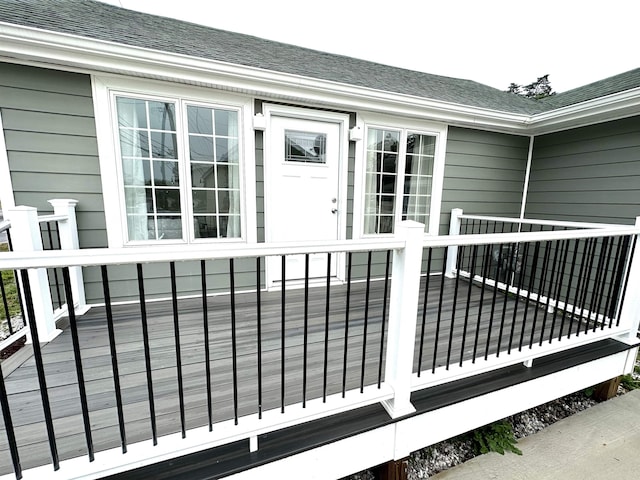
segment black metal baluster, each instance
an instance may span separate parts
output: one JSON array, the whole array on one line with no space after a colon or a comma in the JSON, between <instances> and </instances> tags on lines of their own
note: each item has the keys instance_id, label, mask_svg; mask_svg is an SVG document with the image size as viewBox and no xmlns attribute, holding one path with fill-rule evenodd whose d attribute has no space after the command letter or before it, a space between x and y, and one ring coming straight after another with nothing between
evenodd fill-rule
<instances>
[{"instance_id":1,"label":"black metal baluster","mask_svg":"<svg viewBox=\"0 0 640 480\"><path fill-rule=\"evenodd\" d=\"M482 312L484 304L484 298L487 274L490 267L490 245L484 245L483 261L481 269L482 273L482 280L479 304L478 307L478 312L476 322L476 331L475 335L472 359L472 363L475 363L478 349L481 320Z\"/></svg>"},{"instance_id":2,"label":"black metal baluster","mask_svg":"<svg viewBox=\"0 0 640 480\"><path fill-rule=\"evenodd\" d=\"M205 367L207 400L207 407L209 431L213 431L213 417L212 394L211 376L210 355L209 328L207 293L206 268L206 262L203 258L200 262L201 283L202 301L203 324L204 340Z\"/></svg>"},{"instance_id":3,"label":"black metal baluster","mask_svg":"<svg viewBox=\"0 0 640 480\"><path fill-rule=\"evenodd\" d=\"M470 266L470 276L468 288L464 322L463 326L462 343L461 341L460 357L459 366L462 367L464 358L464 351L468 326L469 312L471 300L471 294L473 286L473 281L475 274L475 268L478 245L474 245L471 251L472 251L471 256L473 259Z\"/></svg>"},{"instance_id":4,"label":"black metal baluster","mask_svg":"<svg viewBox=\"0 0 640 480\"><path fill-rule=\"evenodd\" d=\"M622 238L622 250L620 254L619 262L618 264L613 294L614 296L611 303L611 318L612 318L619 314L618 306L618 302L621 292L622 280L627 262L627 256L630 239L629 235ZM615 325L619 326L619 317Z\"/></svg>"},{"instance_id":5,"label":"black metal baluster","mask_svg":"<svg viewBox=\"0 0 640 480\"><path fill-rule=\"evenodd\" d=\"M618 276L618 271L622 269L619 264L621 251L622 242L622 238L618 236L618 239L611 277L604 311L605 315L609 317L609 321L608 328L612 328L614 313L610 310L612 310L612 294L614 290L615 280Z\"/></svg>"},{"instance_id":6,"label":"black metal baluster","mask_svg":"<svg viewBox=\"0 0 640 480\"><path fill-rule=\"evenodd\" d=\"M547 274L548 264L550 258L551 244L550 240L545 242L545 243L542 268L538 285L538 290L536 303L536 307L534 310L534 316L532 324L532 328L529 341L529 349L532 349L533 345L536 328L538 313L542 304L542 299L544 286Z\"/></svg>"},{"instance_id":7,"label":"black metal baluster","mask_svg":"<svg viewBox=\"0 0 640 480\"><path fill-rule=\"evenodd\" d=\"M150 353L149 336L146 307L146 300L144 288L143 273L142 265L137 263L137 275L141 314L141 320L145 360L145 364L147 384L148 394L153 445L157 445L157 430L155 410L155 405L153 389L151 359Z\"/></svg>"},{"instance_id":8,"label":"black metal baluster","mask_svg":"<svg viewBox=\"0 0 640 480\"><path fill-rule=\"evenodd\" d=\"M114 381L114 390L116 402L119 430L121 441L122 452L127 453L127 444L123 408L117 354L115 334L110 293L108 274L106 265L101 265L101 272L107 320L108 333L111 361L112 369L112 373Z\"/></svg>"},{"instance_id":9,"label":"black metal baluster","mask_svg":"<svg viewBox=\"0 0 640 480\"><path fill-rule=\"evenodd\" d=\"M28 322L32 341L33 355L36 367L42 404L52 461L55 470L59 470L59 460L49 398L48 393L44 368L38 333L35 320L35 315L30 284L27 270L20 270L24 292L25 305L28 317L31 321Z\"/></svg>"},{"instance_id":10,"label":"black metal baluster","mask_svg":"<svg viewBox=\"0 0 640 480\"><path fill-rule=\"evenodd\" d=\"M303 408L307 407L306 406L307 372L308 344L308 312L309 290L309 255L308 252L305 256L305 271L304 294L304 316L303 349Z\"/></svg>"},{"instance_id":11,"label":"black metal baluster","mask_svg":"<svg viewBox=\"0 0 640 480\"><path fill-rule=\"evenodd\" d=\"M175 268L175 262L171 261L170 264L170 274L172 298L173 321L174 333L174 339L176 358L176 366L178 389L180 416L182 438L186 438L186 428L185 409L183 383L183 377L181 355L179 321L177 295L176 277Z\"/></svg>"},{"instance_id":12,"label":"black metal baluster","mask_svg":"<svg viewBox=\"0 0 640 480\"><path fill-rule=\"evenodd\" d=\"M588 250L590 250L591 238L585 239L584 245L582 251L580 267L579 272L577 278L577 283L575 288L575 292L570 320L569 325L569 329L567 334L567 338L570 338L575 318L575 312L581 296L581 292L583 275L587 261ZM579 333L580 328L578 321L578 327L576 337Z\"/></svg>"},{"instance_id":13,"label":"black metal baluster","mask_svg":"<svg viewBox=\"0 0 640 480\"><path fill-rule=\"evenodd\" d=\"M619 312L622 312L623 307L626 296L627 291L627 287L630 275L632 263L633 260L638 236L633 236L631 251L629 257L629 261L628 268L626 273L625 280L621 287L622 289L622 295L620 303ZM616 326L619 326L620 322L620 313L617 320Z\"/></svg>"},{"instance_id":14,"label":"black metal baluster","mask_svg":"<svg viewBox=\"0 0 640 480\"><path fill-rule=\"evenodd\" d=\"M256 270L257 274L256 291L257 338L257 350L258 372L258 418L262 420L262 341L261 337L262 333L261 304L261 264L260 257L256 257Z\"/></svg>"},{"instance_id":15,"label":"black metal baluster","mask_svg":"<svg viewBox=\"0 0 640 480\"><path fill-rule=\"evenodd\" d=\"M596 317L596 321L594 324L594 333L596 329L597 320L602 306L602 302L604 297L604 292L606 284L606 280L608 275L610 265L611 257L611 252L613 244L613 238L608 238L606 236L604 240L607 244L607 251L605 255L605 263L603 264L602 275L600 283L600 287L598 295L598 299L595 311ZM606 324L606 312L604 312L601 327L603 331Z\"/></svg>"},{"instance_id":16,"label":"black metal baluster","mask_svg":"<svg viewBox=\"0 0 640 480\"><path fill-rule=\"evenodd\" d=\"M559 267L560 272L558 278L556 290L554 295L554 299L556 303L553 314L551 326L549 336L549 343L552 343L556 322L560 299L561 290L564 278L569 246L570 241L568 239L563 241L564 245L562 257L561 264ZM563 312L566 308L566 304L563 310Z\"/></svg>"},{"instance_id":17,"label":"black metal baluster","mask_svg":"<svg viewBox=\"0 0 640 480\"><path fill-rule=\"evenodd\" d=\"M574 250L572 258L570 271L569 276L569 282L567 286L567 292L565 298L565 304L562 313L561 319L560 330L558 336L558 341L560 341L563 334L567 311L568 309L569 301L575 268L576 263L577 259L577 255L579 247L580 239L576 239L574 242ZM566 242L569 243L569 240Z\"/></svg>"},{"instance_id":18,"label":"black metal baluster","mask_svg":"<svg viewBox=\"0 0 640 480\"><path fill-rule=\"evenodd\" d=\"M485 348L484 357L486 361L488 358L488 354L490 345L495 309L496 302L498 289L498 285L500 276L500 269L502 261L502 244L498 244L498 259L494 284L494 289L492 299L491 313L490 314L487 337Z\"/></svg>"},{"instance_id":19,"label":"black metal baluster","mask_svg":"<svg viewBox=\"0 0 640 480\"><path fill-rule=\"evenodd\" d=\"M78 384L79 393L87 450L90 462L94 461L94 452L90 420L89 415L84 377L80 347L75 314L69 271L69 267L63 267L62 272L66 302L68 307L68 312L69 326L71 333L74 357L74 361Z\"/></svg>"},{"instance_id":20,"label":"black metal baluster","mask_svg":"<svg viewBox=\"0 0 640 480\"><path fill-rule=\"evenodd\" d=\"M529 278L529 282L526 299L522 323L522 327L519 341L518 350L520 353L522 350L527 323L527 319L531 296L532 290L534 288L536 272L537 272L537 265L540 247L540 242L535 242L534 252L532 262L532 271ZM525 262L529 259L525 258ZM533 224L531 227L533 228Z\"/></svg>"},{"instance_id":21,"label":"black metal baluster","mask_svg":"<svg viewBox=\"0 0 640 480\"><path fill-rule=\"evenodd\" d=\"M349 317L350 311L351 284L352 264L352 252L348 252L347 257L347 290L346 294L345 317L344 337L343 360L342 394L343 399L345 397L346 387L347 362L348 352Z\"/></svg>"},{"instance_id":22,"label":"black metal baluster","mask_svg":"<svg viewBox=\"0 0 640 480\"><path fill-rule=\"evenodd\" d=\"M461 264L464 258L464 247L458 247L460 250L456 260L456 276L454 290L454 294L452 306L452 313L451 317L450 326L449 338L447 347L446 370L449 370L452 350L453 339L455 323L455 319L458 293L459 287L459 281L461 268Z\"/></svg>"},{"instance_id":23,"label":"black metal baluster","mask_svg":"<svg viewBox=\"0 0 640 480\"><path fill-rule=\"evenodd\" d=\"M285 409L285 343L286 327L285 323L286 293L286 256L282 254L281 259L281 393L281 413L284 413Z\"/></svg>"},{"instance_id":24,"label":"black metal baluster","mask_svg":"<svg viewBox=\"0 0 640 480\"><path fill-rule=\"evenodd\" d=\"M57 268L52 268L54 275L55 288L58 302L58 308L62 308L62 296L60 290L59 279L57 271ZM49 248L45 250L54 250L53 241L51 230L51 222L46 222L46 226L49 242Z\"/></svg>"},{"instance_id":25,"label":"black metal baluster","mask_svg":"<svg viewBox=\"0 0 640 480\"><path fill-rule=\"evenodd\" d=\"M498 338L496 357L499 357L502 343L502 339L504 332L506 314L508 303L510 284L511 283L510 278L511 277L510 270L511 270L510 266L513 260L513 256L515 251L515 247L514 244L509 244L507 251L509 258L507 259L505 271L504 273L505 277L505 287L502 311L501 314L501 319ZM510 228L511 226L514 224L510 224Z\"/></svg>"},{"instance_id":26,"label":"black metal baluster","mask_svg":"<svg viewBox=\"0 0 640 480\"><path fill-rule=\"evenodd\" d=\"M596 265L595 275L593 289L591 293L591 299L589 303L589 320L593 314L594 317L594 326L593 331L595 332L597 328L597 311L595 308L597 304L597 297L600 286L601 277L603 269L604 255L606 248L607 237L603 237L600 243L600 247L598 255L598 261Z\"/></svg>"},{"instance_id":27,"label":"black metal baluster","mask_svg":"<svg viewBox=\"0 0 640 480\"><path fill-rule=\"evenodd\" d=\"M361 360L360 393L363 393L364 386L366 359L367 336L368 328L368 318L369 310L370 290L371 270L372 258L372 251L368 251L367 271L366 280L365 303L363 333L363 342Z\"/></svg>"},{"instance_id":28,"label":"black metal baluster","mask_svg":"<svg viewBox=\"0 0 640 480\"><path fill-rule=\"evenodd\" d=\"M423 349L425 336L426 318L427 310L428 294L429 290L430 278L432 255L432 249L430 246L429 248L427 264L427 271L425 279L425 289L423 306L422 323L421 328L420 341L418 363L418 369L417 376L420 377L422 368Z\"/></svg>"},{"instance_id":29,"label":"black metal baluster","mask_svg":"<svg viewBox=\"0 0 640 480\"><path fill-rule=\"evenodd\" d=\"M13 270L14 276L14 280L16 287L16 292L18 297L18 301L22 317L22 322L24 327L28 326L27 325L26 317L25 312L25 308L23 304L23 301L19 279L19 275L18 270ZM7 240L9 248L9 251L13 251L13 244L10 232L10 230L6 230Z\"/></svg>"},{"instance_id":30,"label":"black metal baluster","mask_svg":"<svg viewBox=\"0 0 640 480\"><path fill-rule=\"evenodd\" d=\"M586 305L589 285L591 280L591 276L593 268L593 261L597 247L597 240L599 239L594 238L592 244L591 249L589 255L586 273L586 279L584 283L584 288L582 294L580 305L581 309L581 318L584 318L585 314ZM591 313L588 309L587 312L584 333L587 334L590 327L590 313ZM578 327L578 332L580 330Z\"/></svg>"},{"instance_id":31,"label":"black metal baluster","mask_svg":"<svg viewBox=\"0 0 640 480\"><path fill-rule=\"evenodd\" d=\"M326 292L325 314L324 337L324 353L323 376L323 403L326 403L327 385L328 361L328 350L329 330L330 308L330 291L331 269L331 255L330 251L327 255L327 269Z\"/></svg>"},{"instance_id":32,"label":"black metal baluster","mask_svg":"<svg viewBox=\"0 0 640 480\"><path fill-rule=\"evenodd\" d=\"M1 363L0 361L0 407L2 411L5 430L9 447L10 454L16 479L19 480L22 478L22 471L14 429L4 380Z\"/></svg>"},{"instance_id":33,"label":"black metal baluster","mask_svg":"<svg viewBox=\"0 0 640 480\"><path fill-rule=\"evenodd\" d=\"M510 355L513 345L513 340L515 332L515 327L517 323L517 316L518 308L522 286L526 272L526 267L528 259L528 254L529 244L527 241L524 245L521 268L519 274L514 304L514 308L507 352ZM519 244L514 251L515 257L515 263L517 267L517 255L519 248ZM523 328L524 324L520 327Z\"/></svg>"},{"instance_id":34,"label":"black metal baluster","mask_svg":"<svg viewBox=\"0 0 640 480\"><path fill-rule=\"evenodd\" d=\"M547 293L547 298L541 329L539 340L539 345L541 346L544 340L544 336L547 319L549 311L551 295L552 295L555 277L555 271L557 266L558 256L558 251L561 250L561 241L556 241L551 269L551 275L550 275Z\"/></svg>"},{"instance_id":35,"label":"black metal baluster","mask_svg":"<svg viewBox=\"0 0 640 480\"><path fill-rule=\"evenodd\" d=\"M382 315L381 330L380 351L378 371L378 388L381 388L382 369L383 359L386 321L387 309L387 301L389 281L389 273L391 261L391 250L387 250L386 257L386 263L385 276L384 289L383 304Z\"/></svg>"},{"instance_id":36,"label":"black metal baluster","mask_svg":"<svg viewBox=\"0 0 640 480\"><path fill-rule=\"evenodd\" d=\"M444 246L444 252L442 268L438 307L438 311L436 325L436 330L434 340L434 347L432 367L432 373L434 373L437 365L437 357L439 337L441 322L443 297L445 280L446 266L447 262L448 248Z\"/></svg>"},{"instance_id":37,"label":"black metal baluster","mask_svg":"<svg viewBox=\"0 0 640 480\"><path fill-rule=\"evenodd\" d=\"M232 341L232 364L233 386L233 397L234 419L234 424L238 426L238 374L237 343L236 320L235 286L235 282L234 259L230 257L229 262L230 288L231 325Z\"/></svg>"}]
</instances>

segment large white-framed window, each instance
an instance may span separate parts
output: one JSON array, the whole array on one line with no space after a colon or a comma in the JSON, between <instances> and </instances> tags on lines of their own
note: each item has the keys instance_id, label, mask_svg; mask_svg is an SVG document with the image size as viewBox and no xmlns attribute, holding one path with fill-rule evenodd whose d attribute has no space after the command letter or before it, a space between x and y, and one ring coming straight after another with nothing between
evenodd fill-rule
<instances>
[{"instance_id":1,"label":"large white-framed window","mask_svg":"<svg viewBox=\"0 0 640 480\"><path fill-rule=\"evenodd\" d=\"M93 78L93 85L96 102L96 122L109 246L215 243L255 241L255 203L248 200L255 197L253 150L253 132L246 119L251 118L251 103L249 99L216 91L116 78Z\"/></svg>"},{"instance_id":2,"label":"large white-framed window","mask_svg":"<svg viewBox=\"0 0 640 480\"><path fill-rule=\"evenodd\" d=\"M363 115L361 119L364 136L356 153L361 160L356 168L361 177L359 201L354 210L354 228L363 236L393 235L395 223L404 220L412 220L425 224L425 234L438 234L447 127L441 124L377 115Z\"/></svg>"}]
</instances>

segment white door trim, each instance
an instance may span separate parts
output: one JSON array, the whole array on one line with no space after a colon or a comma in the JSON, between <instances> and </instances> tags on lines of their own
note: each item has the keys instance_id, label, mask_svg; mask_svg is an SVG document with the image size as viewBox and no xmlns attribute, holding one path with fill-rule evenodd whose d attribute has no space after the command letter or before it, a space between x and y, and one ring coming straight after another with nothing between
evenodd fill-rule
<instances>
[{"instance_id":1,"label":"white door trim","mask_svg":"<svg viewBox=\"0 0 640 480\"><path fill-rule=\"evenodd\" d=\"M347 214L348 154L349 148L348 137L349 115L333 112L271 104L263 104L263 114L266 120L266 129L264 134L263 151L264 212L264 222L265 242L269 242L271 233L269 229L269 189L274 187L268 183L271 176L268 158L272 150L270 134L272 117L283 117L293 119L310 120L338 124L339 132L338 200L337 204L338 214L338 240L346 240ZM337 259L336 276L339 281L345 281L346 262L344 254L338 254ZM265 275L267 289L274 288L274 275L267 265Z\"/></svg>"}]
</instances>

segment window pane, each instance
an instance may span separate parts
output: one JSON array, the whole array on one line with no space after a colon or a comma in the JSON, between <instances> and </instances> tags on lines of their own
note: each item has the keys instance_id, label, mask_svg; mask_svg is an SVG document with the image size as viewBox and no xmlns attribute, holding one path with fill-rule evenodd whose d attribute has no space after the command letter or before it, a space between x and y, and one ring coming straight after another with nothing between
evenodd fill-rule
<instances>
[{"instance_id":1,"label":"window pane","mask_svg":"<svg viewBox=\"0 0 640 480\"><path fill-rule=\"evenodd\" d=\"M213 146L213 138L211 137L196 136L190 135L189 138L190 159L198 161L214 161Z\"/></svg>"},{"instance_id":2,"label":"window pane","mask_svg":"<svg viewBox=\"0 0 640 480\"><path fill-rule=\"evenodd\" d=\"M237 139L229 138L216 138L216 153L215 157L217 162L232 163L238 163L239 159L239 156Z\"/></svg>"},{"instance_id":3,"label":"window pane","mask_svg":"<svg viewBox=\"0 0 640 480\"><path fill-rule=\"evenodd\" d=\"M154 183L157 186L179 186L179 167L177 162L159 161L153 161Z\"/></svg>"},{"instance_id":4,"label":"window pane","mask_svg":"<svg viewBox=\"0 0 640 480\"><path fill-rule=\"evenodd\" d=\"M177 139L175 134L164 132L151 132L151 138L152 156L156 158L177 159Z\"/></svg>"},{"instance_id":5,"label":"window pane","mask_svg":"<svg viewBox=\"0 0 640 480\"><path fill-rule=\"evenodd\" d=\"M149 217L145 215L127 215L127 222L128 236L129 240L136 241L151 239L156 239L155 224L153 217Z\"/></svg>"},{"instance_id":6,"label":"window pane","mask_svg":"<svg viewBox=\"0 0 640 480\"><path fill-rule=\"evenodd\" d=\"M135 188L127 187L125 190L125 202L127 214L140 214L153 213L153 202L151 194L152 189L148 188Z\"/></svg>"},{"instance_id":7,"label":"window pane","mask_svg":"<svg viewBox=\"0 0 640 480\"><path fill-rule=\"evenodd\" d=\"M238 115L236 111L216 110L215 113L215 132L217 136L226 136L237 137L238 133Z\"/></svg>"},{"instance_id":8,"label":"window pane","mask_svg":"<svg viewBox=\"0 0 640 480\"><path fill-rule=\"evenodd\" d=\"M196 238L218 238L217 220L217 216L194 216L194 230Z\"/></svg>"},{"instance_id":9,"label":"window pane","mask_svg":"<svg viewBox=\"0 0 640 480\"><path fill-rule=\"evenodd\" d=\"M381 184L380 193L388 193L393 194L395 191L395 187L396 175L381 175Z\"/></svg>"},{"instance_id":10,"label":"window pane","mask_svg":"<svg viewBox=\"0 0 640 480\"><path fill-rule=\"evenodd\" d=\"M192 186L195 188L201 188L203 187L214 188L215 186L214 168L213 165L191 163Z\"/></svg>"},{"instance_id":11,"label":"window pane","mask_svg":"<svg viewBox=\"0 0 640 480\"><path fill-rule=\"evenodd\" d=\"M188 129L190 133L195 133L213 135L212 109L208 108L192 106L187 106L188 124Z\"/></svg>"},{"instance_id":12,"label":"window pane","mask_svg":"<svg viewBox=\"0 0 640 480\"><path fill-rule=\"evenodd\" d=\"M124 158L122 161L124 184L128 186L151 186L150 162L148 160L128 159Z\"/></svg>"},{"instance_id":13,"label":"window pane","mask_svg":"<svg viewBox=\"0 0 640 480\"><path fill-rule=\"evenodd\" d=\"M218 188L238 188L239 184L239 167L235 165L225 165L217 165L217 184Z\"/></svg>"},{"instance_id":14,"label":"window pane","mask_svg":"<svg viewBox=\"0 0 640 480\"><path fill-rule=\"evenodd\" d=\"M180 216L157 216L158 234L158 239L178 239L182 238L182 222Z\"/></svg>"},{"instance_id":15,"label":"window pane","mask_svg":"<svg viewBox=\"0 0 640 480\"><path fill-rule=\"evenodd\" d=\"M306 132L286 130L284 134L285 148L285 161L293 162L323 164L326 163L326 147L327 135L320 133Z\"/></svg>"},{"instance_id":16,"label":"window pane","mask_svg":"<svg viewBox=\"0 0 640 480\"><path fill-rule=\"evenodd\" d=\"M156 195L155 193L156 202L156 206L157 212L170 213L180 213L180 191L177 189L156 189Z\"/></svg>"},{"instance_id":17,"label":"window pane","mask_svg":"<svg viewBox=\"0 0 640 480\"><path fill-rule=\"evenodd\" d=\"M147 128L146 107L146 103L144 100L121 97L116 98L118 117L118 123L120 127L143 128Z\"/></svg>"},{"instance_id":18,"label":"window pane","mask_svg":"<svg viewBox=\"0 0 640 480\"><path fill-rule=\"evenodd\" d=\"M240 202L239 191L218 191L218 211L221 213L239 213L240 209Z\"/></svg>"},{"instance_id":19,"label":"window pane","mask_svg":"<svg viewBox=\"0 0 640 480\"><path fill-rule=\"evenodd\" d=\"M389 233L393 232L396 185L399 155L397 154L399 133L380 129L368 129L368 138L367 165L365 188L365 233Z\"/></svg>"},{"instance_id":20,"label":"window pane","mask_svg":"<svg viewBox=\"0 0 640 480\"><path fill-rule=\"evenodd\" d=\"M148 133L145 131L125 129L120 129L120 148L122 157L138 157L149 158L149 142Z\"/></svg>"},{"instance_id":21,"label":"window pane","mask_svg":"<svg viewBox=\"0 0 640 480\"><path fill-rule=\"evenodd\" d=\"M175 112L175 107L173 103L169 103L153 101L148 101L150 129L176 131Z\"/></svg>"},{"instance_id":22,"label":"window pane","mask_svg":"<svg viewBox=\"0 0 640 480\"><path fill-rule=\"evenodd\" d=\"M220 233L220 237L229 238L236 238L241 236L240 217L239 215L232 215L228 216L219 216Z\"/></svg>"},{"instance_id":23,"label":"window pane","mask_svg":"<svg viewBox=\"0 0 640 480\"><path fill-rule=\"evenodd\" d=\"M192 192L193 202L193 208L195 213L216 213L216 194L214 190L198 190Z\"/></svg>"},{"instance_id":24,"label":"window pane","mask_svg":"<svg viewBox=\"0 0 640 480\"><path fill-rule=\"evenodd\" d=\"M405 171L402 218L418 221L425 224L425 231L427 228L431 197L432 176L435 147L435 136L410 133L407 137L407 152L412 154L407 156Z\"/></svg>"}]
</instances>

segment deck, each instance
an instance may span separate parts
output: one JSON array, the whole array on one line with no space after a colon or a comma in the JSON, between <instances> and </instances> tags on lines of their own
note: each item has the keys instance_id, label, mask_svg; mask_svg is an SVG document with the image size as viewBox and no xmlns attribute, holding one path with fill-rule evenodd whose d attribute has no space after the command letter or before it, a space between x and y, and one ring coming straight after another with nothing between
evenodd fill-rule
<instances>
[{"instance_id":1,"label":"deck","mask_svg":"<svg viewBox=\"0 0 640 480\"><path fill-rule=\"evenodd\" d=\"M304 345L304 289L286 290L284 350L285 383L282 391L281 292L261 292L261 347L262 411L282 408L295 403L341 392L344 387L347 391L376 384L384 378L384 336L382 319L384 280L370 283L369 306L365 309L366 283L353 283L351 287L347 343L345 348L346 286L331 286L328 327L325 331L326 287L310 288L308 305L306 389L303 397ZM431 276L429 283L428 301L421 363L423 375L429 374L433 366L435 338L438 330L436 367L469 359L497 352L517 347L522 337L526 349L536 308L531 301L527 309L522 298L517 306L514 298L492 290L460 279L455 303L456 281L445 277L438 329L438 313L442 276ZM234 407L234 390L232 321L229 295L208 297L209 337L213 423L259 413L256 292L236 294L235 324L237 411ZM95 307L77 322L94 447L95 452L121 446L107 327L104 307ZM152 438L141 321L139 305L113 306L118 366L128 444ZM57 446L61 460L87 454L70 331L66 330L42 350ZM147 302L150 355L158 436L181 431L176 352L171 301ZM29 468L51 462L34 360L31 358L5 378L22 467ZM184 396L186 430L208 425L203 315L201 298L178 301L180 355ZM10 473L11 463L5 431L0 434L0 473ZM423 306L419 308L414 373L418 370ZM542 331L544 309L538 308L535 342ZM545 322L545 339L551 335L552 313ZM422 304L426 280L423 276L420 298ZM552 335L557 336L560 326L559 315ZM325 369L325 334L327 348Z\"/></svg>"}]
</instances>

